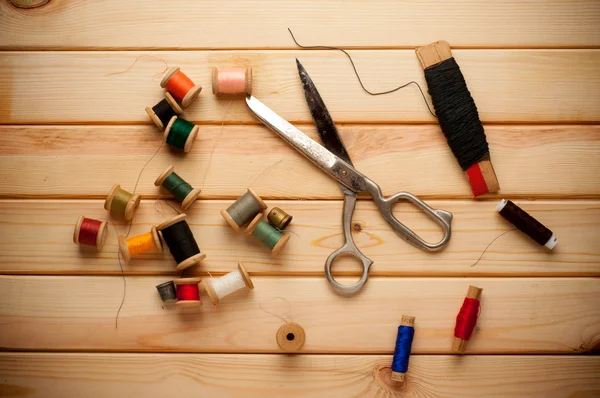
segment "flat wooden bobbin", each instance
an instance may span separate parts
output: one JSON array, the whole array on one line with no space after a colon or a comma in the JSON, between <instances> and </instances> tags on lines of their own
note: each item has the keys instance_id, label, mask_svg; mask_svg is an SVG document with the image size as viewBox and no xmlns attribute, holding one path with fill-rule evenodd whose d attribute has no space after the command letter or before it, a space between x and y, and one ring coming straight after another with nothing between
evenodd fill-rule
<instances>
[{"instance_id":1,"label":"flat wooden bobbin","mask_svg":"<svg viewBox=\"0 0 600 398\"><path fill-rule=\"evenodd\" d=\"M107 235L107 222L102 220L99 228L98 233L96 237L96 245L95 245L98 250L101 250L105 242ZM73 239L74 243L79 245L79 236L84 216L80 216L76 224L74 231Z\"/></svg>"},{"instance_id":2,"label":"flat wooden bobbin","mask_svg":"<svg viewBox=\"0 0 600 398\"><path fill-rule=\"evenodd\" d=\"M407 326L415 328L414 327L415 322L415 318L416 317L403 315L401 321L400 326ZM391 371L391 380L401 382L403 382L405 378L405 373Z\"/></svg>"},{"instance_id":3,"label":"flat wooden bobbin","mask_svg":"<svg viewBox=\"0 0 600 398\"><path fill-rule=\"evenodd\" d=\"M498 192L500 189L497 177L492 164L490 160L483 160L474 164L466 170L467 177L471 185L473 194L475 197L490 193ZM448 42L444 41L437 41L426 46L420 47L415 50L423 69L433 66L447 59L452 58L451 48Z\"/></svg>"},{"instance_id":4,"label":"flat wooden bobbin","mask_svg":"<svg viewBox=\"0 0 600 398\"><path fill-rule=\"evenodd\" d=\"M240 227L244 226L242 225L237 225L236 223L226 210L225 209L220 212L222 216L232 228L235 232L240 232ZM266 204L258 194L253 190L249 188L248 187L248 192L255 198L260 205L262 209L263 210L267 209L268 206Z\"/></svg>"},{"instance_id":5,"label":"flat wooden bobbin","mask_svg":"<svg viewBox=\"0 0 600 398\"><path fill-rule=\"evenodd\" d=\"M469 340L464 340L457 337L453 337L452 351L459 353L464 353ZM477 287L470 284L466 296L468 298L479 300L482 293L483 289Z\"/></svg>"},{"instance_id":6,"label":"flat wooden bobbin","mask_svg":"<svg viewBox=\"0 0 600 398\"><path fill-rule=\"evenodd\" d=\"M159 129L163 130L165 127L160 119L156 114L152 108L153 107L146 107L145 110L148 115L154 123ZM182 109L169 92L165 92L165 98L175 112L179 115L183 113Z\"/></svg>"},{"instance_id":7,"label":"flat wooden bobbin","mask_svg":"<svg viewBox=\"0 0 600 398\"><path fill-rule=\"evenodd\" d=\"M214 66L212 74L212 90L214 95L221 95L225 96L230 95L237 95L235 94L226 94L219 92L218 82L219 80L219 69ZM245 67L245 92L247 96L252 94L252 67Z\"/></svg>"},{"instance_id":8,"label":"flat wooden bobbin","mask_svg":"<svg viewBox=\"0 0 600 398\"><path fill-rule=\"evenodd\" d=\"M276 257L287 243L291 237L287 233L283 233L281 238L273 248L271 252L271 256ZM251 235L254 230L263 218L263 214L259 213L249 224L245 232L246 235Z\"/></svg>"},{"instance_id":9,"label":"flat wooden bobbin","mask_svg":"<svg viewBox=\"0 0 600 398\"><path fill-rule=\"evenodd\" d=\"M305 342L306 335L304 330L298 323L292 322L287 322L278 329L276 336L277 343L282 350L289 352L293 352L297 351L301 349Z\"/></svg>"},{"instance_id":10,"label":"flat wooden bobbin","mask_svg":"<svg viewBox=\"0 0 600 398\"><path fill-rule=\"evenodd\" d=\"M198 263L206 257L206 254L202 253L199 253L195 255L188 258L177 265L176 269L181 270L185 269ZM159 232L166 228L179 222L185 220L187 214L181 214L179 215L156 226L156 227Z\"/></svg>"},{"instance_id":11,"label":"flat wooden bobbin","mask_svg":"<svg viewBox=\"0 0 600 398\"><path fill-rule=\"evenodd\" d=\"M177 300L176 306L184 308L191 307L201 306L202 302L199 300ZM194 284L199 285L202 280L201 278L182 278L180 279L176 279L173 281L176 286L186 284Z\"/></svg>"},{"instance_id":12,"label":"flat wooden bobbin","mask_svg":"<svg viewBox=\"0 0 600 398\"><path fill-rule=\"evenodd\" d=\"M194 141L198 133L199 127L195 124L192 130L188 136L184 145L184 152L187 153L191 150ZM164 132L164 137L165 141L166 141L169 134L171 128L173 124L177 118L177 116L173 116L169 122Z\"/></svg>"},{"instance_id":13,"label":"flat wooden bobbin","mask_svg":"<svg viewBox=\"0 0 600 398\"><path fill-rule=\"evenodd\" d=\"M213 288L211 283L209 279L205 279L201 281L206 292L213 304L213 305L218 306L220 300L217 294ZM238 268L240 271L245 284L247 288L251 289L255 288L250 278L249 274L241 262L238 263Z\"/></svg>"},{"instance_id":14,"label":"flat wooden bobbin","mask_svg":"<svg viewBox=\"0 0 600 398\"><path fill-rule=\"evenodd\" d=\"M199 196L201 192L201 188L193 188L191 192L186 196L182 202L182 210L186 210L196 201ZM157 186L161 186L170 174L174 172L174 167L175 166L171 165L155 180L154 185Z\"/></svg>"},{"instance_id":15,"label":"flat wooden bobbin","mask_svg":"<svg viewBox=\"0 0 600 398\"><path fill-rule=\"evenodd\" d=\"M127 243L127 238L121 235L118 239L119 247L122 257L126 262L130 261L131 257ZM158 234L156 226L152 226L150 231L155 248L155 252L162 252L163 248L162 242Z\"/></svg>"},{"instance_id":16,"label":"flat wooden bobbin","mask_svg":"<svg viewBox=\"0 0 600 398\"><path fill-rule=\"evenodd\" d=\"M181 104L183 107L187 107L197 98L201 91L203 87L196 85L194 82L194 85L186 94L182 100L181 98ZM166 88L167 84L171 77L180 71L180 67L171 67L167 69L167 70L160 83L161 88Z\"/></svg>"},{"instance_id":17,"label":"flat wooden bobbin","mask_svg":"<svg viewBox=\"0 0 600 398\"><path fill-rule=\"evenodd\" d=\"M141 200L141 196L137 194L134 194L127 204L126 207L124 217L125 220L128 221L132 219L135 213L135 211L139 205ZM119 184L115 184L111 189L105 201L104 206L105 209L110 212L112 204L112 200L117 190L121 188Z\"/></svg>"}]
</instances>

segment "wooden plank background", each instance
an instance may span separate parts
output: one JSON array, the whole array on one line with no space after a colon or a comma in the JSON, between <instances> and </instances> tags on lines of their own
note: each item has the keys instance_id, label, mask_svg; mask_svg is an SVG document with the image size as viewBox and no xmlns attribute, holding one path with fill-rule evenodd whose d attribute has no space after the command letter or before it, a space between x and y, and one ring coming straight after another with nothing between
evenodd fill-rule
<instances>
[{"instance_id":1,"label":"wooden plank background","mask_svg":"<svg viewBox=\"0 0 600 398\"><path fill-rule=\"evenodd\" d=\"M409 2L393 0L345 2L293 0L174 2L52 0L42 7L25 11L0 0L0 351L0 396L289 396L591 397L600 395L600 283L600 3L594 0ZM300 58L323 95L357 168L380 184L386 195L405 189L454 214L452 241L440 253L425 253L398 239L368 200L359 200L352 230L358 246L375 261L366 289L351 298L337 295L323 278L323 260L342 243L340 187L253 118L241 100L217 100L210 91L211 66L253 66L255 95L312 137L316 136L296 73L294 58ZM215 308L206 300L201 308L182 310L162 305L153 286L177 275L170 254L144 255L119 268L116 239L127 227L113 220L105 248L100 252L72 244L73 225L79 216L107 218L101 202L114 182L135 190L145 196L130 229L134 235L175 214L152 181L170 164L203 194L188 212L188 221L207 259L186 274L208 278L229 272L241 260L250 272L256 289L234 293ZM303 45L338 45L349 49L368 88L381 91L413 79L427 89L413 48L440 39L449 40L479 109L502 190L476 202L436 123L415 85L386 96L370 97L362 91L347 59L338 52L298 49L286 29L291 28ZM160 76L166 63L180 67L205 90L184 115L201 126L192 152L182 157L161 146L161 134L150 122L143 109L161 99ZM293 215L290 243L276 260L254 240L233 233L218 213L249 186ZM500 197L511 198L553 230L560 240L554 252L547 252L515 230L491 241L513 227L493 210ZM482 309L467 355L458 358L449 351L455 318L469 283L483 288ZM388 380L396 331L402 313L417 316L416 336L406 383ZM308 334L301 356L281 354L274 333L283 321L278 316L301 323ZM433 224L402 204L394 212L414 230L432 240L440 235ZM335 274L346 283L361 273L353 260L336 262ZM126 283L127 291L117 329L114 322Z\"/></svg>"}]
</instances>

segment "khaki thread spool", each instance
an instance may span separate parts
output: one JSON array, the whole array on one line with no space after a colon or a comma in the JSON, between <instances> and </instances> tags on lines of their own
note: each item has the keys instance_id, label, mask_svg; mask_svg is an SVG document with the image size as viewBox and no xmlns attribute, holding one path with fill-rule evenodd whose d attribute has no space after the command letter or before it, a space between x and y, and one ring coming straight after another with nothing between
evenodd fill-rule
<instances>
[{"instance_id":1,"label":"khaki thread spool","mask_svg":"<svg viewBox=\"0 0 600 398\"><path fill-rule=\"evenodd\" d=\"M104 208L114 217L128 221L132 219L138 206L139 206L141 199L140 195L130 193L122 189L119 184L115 184L111 189L104 203Z\"/></svg>"},{"instance_id":2,"label":"khaki thread spool","mask_svg":"<svg viewBox=\"0 0 600 398\"><path fill-rule=\"evenodd\" d=\"M183 270L197 263L207 256L201 252L190 228L185 219L186 214L181 214L158 225L157 229L161 234L175 260L178 264L176 270Z\"/></svg>"},{"instance_id":3,"label":"khaki thread spool","mask_svg":"<svg viewBox=\"0 0 600 398\"><path fill-rule=\"evenodd\" d=\"M295 352L301 349L305 342L306 337L304 329L298 323L294 322L286 322L279 328L276 334L276 339L277 343L281 349L287 352Z\"/></svg>"},{"instance_id":4,"label":"khaki thread spool","mask_svg":"<svg viewBox=\"0 0 600 398\"><path fill-rule=\"evenodd\" d=\"M173 281L168 281L163 283L156 286L158 292L162 301L164 302L168 302L177 300L177 294L175 285Z\"/></svg>"},{"instance_id":5,"label":"khaki thread spool","mask_svg":"<svg viewBox=\"0 0 600 398\"><path fill-rule=\"evenodd\" d=\"M119 236L119 248L123 258L127 263L135 255L147 252L162 252L163 248L162 243L158 234L156 227L152 226L150 232L127 239L125 236Z\"/></svg>"},{"instance_id":6,"label":"khaki thread spool","mask_svg":"<svg viewBox=\"0 0 600 398\"><path fill-rule=\"evenodd\" d=\"M98 220L90 219L83 216L80 216L75 226L73 237L74 244L81 244L95 247L99 250L101 250L105 242L107 234L107 222Z\"/></svg>"},{"instance_id":7,"label":"khaki thread spool","mask_svg":"<svg viewBox=\"0 0 600 398\"><path fill-rule=\"evenodd\" d=\"M232 293L245 287L253 290L254 286L249 275L242 263L240 262L235 270L221 277L217 278L204 279L202 282L206 292L213 304L213 305L218 306L221 299Z\"/></svg>"},{"instance_id":8,"label":"khaki thread spool","mask_svg":"<svg viewBox=\"0 0 600 398\"><path fill-rule=\"evenodd\" d=\"M166 92L164 98L153 107L146 107L145 110L149 117L160 130L164 130L166 125L168 124L172 117L182 114L183 112L182 108L177 103L170 93Z\"/></svg>"},{"instance_id":9,"label":"khaki thread spool","mask_svg":"<svg viewBox=\"0 0 600 398\"><path fill-rule=\"evenodd\" d=\"M225 96L244 96L252 94L252 68L248 67L226 68L218 68L214 67L212 75L212 89L214 95Z\"/></svg>"},{"instance_id":10,"label":"khaki thread spool","mask_svg":"<svg viewBox=\"0 0 600 398\"><path fill-rule=\"evenodd\" d=\"M173 280L176 289L177 300L176 305L180 307L193 307L203 305L200 299L199 288L199 283L201 282L201 278L184 278L180 279Z\"/></svg>"},{"instance_id":11,"label":"khaki thread spool","mask_svg":"<svg viewBox=\"0 0 600 398\"><path fill-rule=\"evenodd\" d=\"M183 107L187 107L195 100L202 90L202 87L197 85L182 72L181 72L179 67L169 67L160 83L160 86L166 89L176 100L180 102Z\"/></svg>"},{"instance_id":12,"label":"khaki thread spool","mask_svg":"<svg viewBox=\"0 0 600 398\"><path fill-rule=\"evenodd\" d=\"M278 230L266 222L262 220L262 214L258 214L248 226L246 230L246 235L252 235L257 238L271 250L272 257L276 257L287 243L289 240L289 235Z\"/></svg>"},{"instance_id":13,"label":"khaki thread spool","mask_svg":"<svg viewBox=\"0 0 600 398\"><path fill-rule=\"evenodd\" d=\"M221 214L235 232L239 232L241 227L249 223L258 214L265 210L267 206L257 193L255 193L252 189L248 189L246 193L241 196L231 205L225 210L221 210Z\"/></svg>"},{"instance_id":14,"label":"khaki thread spool","mask_svg":"<svg viewBox=\"0 0 600 398\"><path fill-rule=\"evenodd\" d=\"M187 154L191 149L194 141L197 135L199 128L198 126L182 118L175 116L173 116L164 131L164 136L165 142L170 146L182 150Z\"/></svg>"},{"instance_id":15,"label":"khaki thread spool","mask_svg":"<svg viewBox=\"0 0 600 398\"><path fill-rule=\"evenodd\" d=\"M162 186L176 198L182 205L183 210L187 210L196 200L201 192L200 188L194 188L173 171L175 166L171 165L155 180L154 185L157 186Z\"/></svg>"},{"instance_id":16,"label":"khaki thread spool","mask_svg":"<svg viewBox=\"0 0 600 398\"><path fill-rule=\"evenodd\" d=\"M274 207L268 214L267 217L268 221L276 228L280 230L284 230L288 226L292 220L292 216L287 213L278 207Z\"/></svg>"}]
</instances>

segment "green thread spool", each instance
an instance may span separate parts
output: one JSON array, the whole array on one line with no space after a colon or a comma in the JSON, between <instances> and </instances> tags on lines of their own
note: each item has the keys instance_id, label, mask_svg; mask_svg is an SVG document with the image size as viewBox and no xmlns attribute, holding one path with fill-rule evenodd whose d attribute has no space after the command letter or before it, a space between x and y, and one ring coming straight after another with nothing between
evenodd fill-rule
<instances>
[{"instance_id":1,"label":"green thread spool","mask_svg":"<svg viewBox=\"0 0 600 398\"><path fill-rule=\"evenodd\" d=\"M284 211L278 207L274 207L268 214L267 217L268 221L276 228L280 230L284 230L288 226L292 220L292 216L288 214Z\"/></svg>"},{"instance_id":2,"label":"green thread spool","mask_svg":"<svg viewBox=\"0 0 600 398\"><path fill-rule=\"evenodd\" d=\"M104 208L114 217L128 221L132 219L138 206L139 206L141 199L140 195L130 193L122 189L119 184L115 184L111 189L104 203Z\"/></svg>"},{"instance_id":3,"label":"green thread spool","mask_svg":"<svg viewBox=\"0 0 600 398\"><path fill-rule=\"evenodd\" d=\"M201 191L199 188L194 188L173 171L175 166L171 165L158 177L154 183L155 186L162 186L174 196L176 200L182 203L183 210L187 210L197 199Z\"/></svg>"},{"instance_id":4,"label":"green thread spool","mask_svg":"<svg viewBox=\"0 0 600 398\"><path fill-rule=\"evenodd\" d=\"M261 198L252 189L248 189L246 193L241 196L231 205L225 210L221 210L221 215L236 232L240 232L240 227L247 224L258 214L268 207Z\"/></svg>"},{"instance_id":5,"label":"green thread spool","mask_svg":"<svg viewBox=\"0 0 600 398\"><path fill-rule=\"evenodd\" d=\"M257 238L271 250L271 256L276 257L289 240L289 235L278 230L262 219L262 214L257 214L246 230L246 235L252 235Z\"/></svg>"},{"instance_id":6,"label":"green thread spool","mask_svg":"<svg viewBox=\"0 0 600 398\"><path fill-rule=\"evenodd\" d=\"M182 118L173 115L164 132L165 143L173 147L182 150L186 153L190 151L199 129L196 125Z\"/></svg>"}]
</instances>

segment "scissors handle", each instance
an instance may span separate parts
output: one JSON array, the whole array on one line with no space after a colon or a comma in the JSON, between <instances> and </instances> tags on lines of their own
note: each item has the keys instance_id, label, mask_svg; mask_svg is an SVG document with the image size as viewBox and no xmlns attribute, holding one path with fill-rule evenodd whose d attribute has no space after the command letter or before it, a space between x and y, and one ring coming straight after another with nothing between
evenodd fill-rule
<instances>
[{"instance_id":1,"label":"scissors handle","mask_svg":"<svg viewBox=\"0 0 600 398\"><path fill-rule=\"evenodd\" d=\"M352 217L356 204L357 194L345 188L341 188L345 194L342 221L343 219L344 245L329 255L325 263L325 275L330 284L337 290L342 293L350 294L360 290L367 280L369 271L373 261L367 257L358 249L353 240L351 228L352 221ZM357 258L362 262L363 268L363 273L361 277L356 283L349 285L343 285L336 281L332 275L331 268L334 262L339 256L351 256Z\"/></svg>"}]
</instances>

